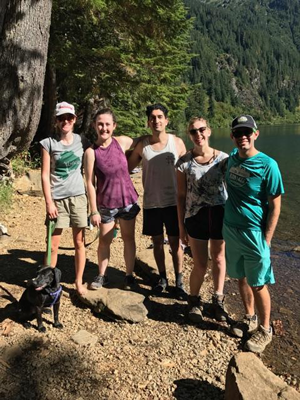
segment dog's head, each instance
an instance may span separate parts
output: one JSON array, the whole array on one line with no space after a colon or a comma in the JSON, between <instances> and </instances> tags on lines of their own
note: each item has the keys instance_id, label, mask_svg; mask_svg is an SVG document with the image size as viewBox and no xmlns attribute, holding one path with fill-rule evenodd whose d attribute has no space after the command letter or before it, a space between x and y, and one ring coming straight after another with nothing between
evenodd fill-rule
<instances>
[{"instance_id":1,"label":"dog's head","mask_svg":"<svg viewBox=\"0 0 300 400\"><path fill-rule=\"evenodd\" d=\"M53 289L58 289L58 288L60 284L61 272L59 269L50 267L46 265L42 265L38 267L37 272L37 276L29 282L29 286L33 286L37 291L43 290L44 288L49 287Z\"/></svg>"}]
</instances>

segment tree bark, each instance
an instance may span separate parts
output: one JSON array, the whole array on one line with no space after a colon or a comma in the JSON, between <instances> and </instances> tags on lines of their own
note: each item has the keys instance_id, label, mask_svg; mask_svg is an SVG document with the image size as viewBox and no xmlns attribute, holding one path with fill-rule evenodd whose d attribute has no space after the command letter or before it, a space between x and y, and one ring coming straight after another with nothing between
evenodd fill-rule
<instances>
[{"instance_id":1,"label":"tree bark","mask_svg":"<svg viewBox=\"0 0 300 400\"><path fill-rule=\"evenodd\" d=\"M46 67L52 4L52 0L1 0L0 5L0 63L1 85L0 120L0 160L6 157L10 158L15 154L28 148L35 134L39 121L43 96L43 87Z\"/></svg>"}]
</instances>

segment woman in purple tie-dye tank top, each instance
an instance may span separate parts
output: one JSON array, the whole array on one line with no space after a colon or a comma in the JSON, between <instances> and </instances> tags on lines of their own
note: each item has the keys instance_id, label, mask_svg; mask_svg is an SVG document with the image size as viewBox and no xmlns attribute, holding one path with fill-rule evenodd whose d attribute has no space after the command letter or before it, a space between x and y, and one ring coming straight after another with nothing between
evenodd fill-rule
<instances>
[{"instance_id":1,"label":"woman in purple tie-dye tank top","mask_svg":"<svg viewBox=\"0 0 300 400\"><path fill-rule=\"evenodd\" d=\"M136 250L135 241L135 219L140 209L137 203L138 196L130 177L125 152L133 147L135 140L126 136L113 137L113 133L116 127L116 120L113 112L109 109L102 109L97 112L94 118L94 128L97 134L97 139L93 147L87 150L85 156L85 169L88 194L91 212L90 216L92 225L100 228L100 232L98 250L98 257L99 273L89 287L94 290L101 288L106 281L105 273L108 265L110 253L110 246L112 242L115 222L116 219L119 219L122 237L124 242L124 256L126 267L126 274L124 288L129 289L133 289L135 285L135 281L133 274Z\"/></svg>"}]
</instances>

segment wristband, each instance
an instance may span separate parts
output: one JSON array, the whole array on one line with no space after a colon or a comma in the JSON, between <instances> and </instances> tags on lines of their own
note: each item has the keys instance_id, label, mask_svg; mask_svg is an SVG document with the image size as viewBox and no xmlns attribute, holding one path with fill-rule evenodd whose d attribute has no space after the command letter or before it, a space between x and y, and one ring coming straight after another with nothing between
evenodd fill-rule
<instances>
[{"instance_id":1,"label":"wristband","mask_svg":"<svg viewBox=\"0 0 300 400\"><path fill-rule=\"evenodd\" d=\"M95 211L90 213L90 217L94 216L95 215L100 215L99 211Z\"/></svg>"}]
</instances>

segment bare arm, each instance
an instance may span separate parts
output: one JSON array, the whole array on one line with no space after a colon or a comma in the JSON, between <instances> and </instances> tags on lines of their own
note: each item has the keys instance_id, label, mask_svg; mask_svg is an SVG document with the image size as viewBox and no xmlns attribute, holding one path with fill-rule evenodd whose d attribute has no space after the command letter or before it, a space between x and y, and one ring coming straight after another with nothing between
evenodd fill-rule
<instances>
[{"instance_id":1,"label":"bare arm","mask_svg":"<svg viewBox=\"0 0 300 400\"><path fill-rule=\"evenodd\" d=\"M182 139L178 137L175 136L175 141L178 155L178 159L179 158L185 154L186 154L186 148L184 143Z\"/></svg>"},{"instance_id":2,"label":"bare arm","mask_svg":"<svg viewBox=\"0 0 300 400\"><path fill-rule=\"evenodd\" d=\"M183 244L188 245L188 237L184 224L185 207L186 201L186 178L185 174L177 170L177 203L177 208L178 218L179 224L180 238Z\"/></svg>"},{"instance_id":3,"label":"bare arm","mask_svg":"<svg viewBox=\"0 0 300 400\"><path fill-rule=\"evenodd\" d=\"M278 196L269 196L268 200L269 204L269 208L265 233L265 238L268 245L270 246L278 221L280 213L281 207L281 195L276 195Z\"/></svg>"},{"instance_id":4,"label":"bare arm","mask_svg":"<svg viewBox=\"0 0 300 400\"><path fill-rule=\"evenodd\" d=\"M128 169L130 173L140 162L142 158L143 145L141 141L136 145L136 146L132 152L128 160Z\"/></svg>"},{"instance_id":5,"label":"bare arm","mask_svg":"<svg viewBox=\"0 0 300 400\"><path fill-rule=\"evenodd\" d=\"M50 179L50 155L42 146L41 155L41 175L42 187L46 205L46 210L47 214L50 219L55 219L58 215L58 211L54 202L52 198L51 192Z\"/></svg>"},{"instance_id":6,"label":"bare arm","mask_svg":"<svg viewBox=\"0 0 300 400\"><path fill-rule=\"evenodd\" d=\"M91 213L91 222L93 226L99 227L101 222L101 218L97 208L96 198L95 179L94 169L95 157L93 148L88 148L85 153L84 158L84 166L86 181L87 190L89 201Z\"/></svg>"}]
</instances>

